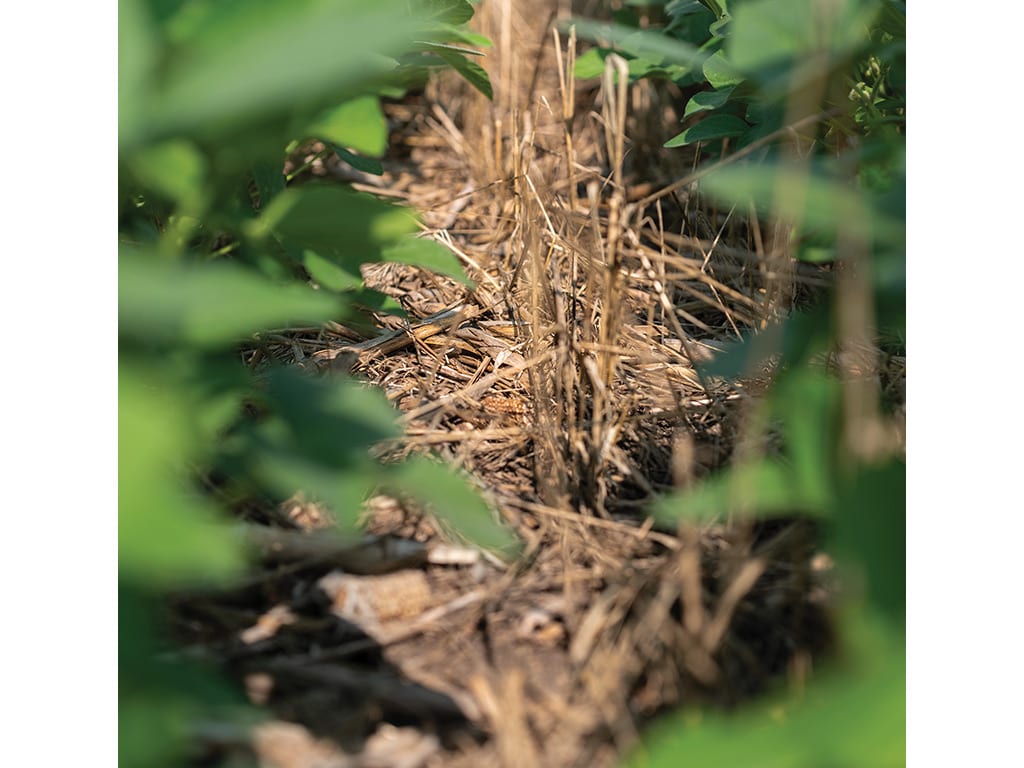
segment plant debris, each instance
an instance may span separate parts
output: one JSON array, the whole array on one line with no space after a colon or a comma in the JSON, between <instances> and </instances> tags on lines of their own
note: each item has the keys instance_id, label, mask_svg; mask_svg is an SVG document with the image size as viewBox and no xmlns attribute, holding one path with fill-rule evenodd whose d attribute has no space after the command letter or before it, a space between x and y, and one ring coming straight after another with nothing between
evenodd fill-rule
<instances>
[{"instance_id":1,"label":"plant debris","mask_svg":"<svg viewBox=\"0 0 1024 768\"><path fill-rule=\"evenodd\" d=\"M524 543L523 556L510 563L460 545L429 512L406 500L380 496L367 504L365 544L353 547L315 532L331 514L297 497L278 516L292 523L256 532L265 565L259 577L235 592L182 596L175 604L182 641L223 664L276 719L257 728L244 747L273 767L610 766L633 745L648 719L678 703L731 707L783 680L798 686L830 644L830 565L811 522L793 517L755 523L725 519L699 529L659 527L646 510L662 493L689 486L746 450L745 416L772 374L770 368L752 371L739 387L706 377L698 368L731 341L830 284L829 268L792 264L791 294L769 302L774 276L744 215L712 208L681 184L697 158L680 150L647 154L670 136L682 101L648 83L571 82L572 51L552 29L554 3L482 3L473 24L497 43L484 61L497 95L491 103L456 77L440 77L420 96L387 106L393 146L382 177L359 178L355 186L423 210L424 232L459 256L474 288L416 267L387 263L365 268L366 285L399 301L409 318L378 317L381 328L369 338L341 326L290 330L268 340L262 352L329 376L354 374L380 388L401 414L404 436L377 449L385 462L429 452L466 471ZM905 358L844 353L829 363L901 388ZM339 177L347 173L336 158L320 157L303 173ZM225 758L242 746L211 736L204 741L209 756Z\"/></svg>"}]
</instances>

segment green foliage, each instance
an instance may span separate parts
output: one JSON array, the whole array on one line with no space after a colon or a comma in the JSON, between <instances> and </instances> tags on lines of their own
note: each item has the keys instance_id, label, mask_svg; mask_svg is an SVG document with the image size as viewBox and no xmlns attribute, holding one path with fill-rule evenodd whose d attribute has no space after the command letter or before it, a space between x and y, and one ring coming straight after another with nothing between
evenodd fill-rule
<instances>
[{"instance_id":1,"label":"green foliage","mask_svg":"<svg viewBox=\"0 0 1024 768\"><path fill-rule=\"evenodd\" d=\"M685 712L664 719L653 728L645 744L630 756L625 764L631 768L671 768L685 763L718 768L819 768L825 765L846 768L894 768L905 765L905 657L902 637L874 615L865 613L849 614L846 624L856 630L850 633L844 673L833 671L824 674L801 696L778 694L733 716Z\"/></svg>"},{"instance_id":2,"label":"green foliage","mask_svg":"<svg viewBox=\"0 0 1024 768\"><path fill-rule=\"evenodd\" d=\"M377 487L448 489L455 503L437 506L465 535L487 546L513 546L466 482L430 462L382 468L368 457L368 445L396 434L395 414L382 395L345 379L316 380L297 370L272 368L257 375L243 366L237 351L268 329L353 318L362 304L388 305L362 287L359 264L387 260L418 264L468 282L453 255L436 243L418 239L415 213L336 185L292 184L281 173L288 152L307 139L318 139L352 166L379 173L388 133L379 100L423 82L427 70L418 59L430 50L430 66L452 66L488 96L491 87L481 67L465 63L469 45L490 44L464 27L474 10L465 0L252 0L176 2L122 0L119 5L119 529L121 709L121 758L124 765L180 765L187 726L224 699L205 672L154 660L162 646L156 617L144 608L169 589L225 581L241 573L246 561L243 539L202 486L216 476L228 498L257 494L274 501L301 490L332 505L343 527L352 530L363 499Z\"/></svg>"},{"instance_id":3,"label":"green foliage","mask_svg":"<svg viewBox=\"0 0 1024 768\"><path fill-rule=\"evenodd\" d=\"M599 71L598 61L613 51L634 60L647 56L654 77L677 66L686 73L675 82L699 88L685 106L683 119L691 124L664 146L708 145L716 157L724 147L749 148L746 159L709 171L699 183L702 197L787 225L795 258L837 264L840 271L870 274L871 307L878 336L905 337L905 4L888 0L737 0L727 3L672 0L664 8L669 23L658 32L582 22L578 30L604 46L592 50L589 74ZM719 766L896 766L905 762L905 464L899 458L852 453L846 439L848 386L821 362L844 342L843 295L832 291L813 310L798 312L739 341L704 369L704 376L737 379L775 355L778 369L774 386L758 407L750 426L776 435L781 447L770 455L752 455L690 490L664 497L653 511L660 520L705 522L719 518L806 515L822 521L846 578L849 603L840 623L847 653L834 661L801 698L787 693L735 716L680 713L667 716L628 764L638 766L669 766L687 762Z\"/></svg>"}]
</instances>

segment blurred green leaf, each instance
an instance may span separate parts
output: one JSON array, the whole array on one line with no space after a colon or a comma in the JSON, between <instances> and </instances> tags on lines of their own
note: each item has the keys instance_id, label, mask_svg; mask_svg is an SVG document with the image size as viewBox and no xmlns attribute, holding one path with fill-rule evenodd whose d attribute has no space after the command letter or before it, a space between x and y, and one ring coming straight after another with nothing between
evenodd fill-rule
<instances>
[{"instance_id":1,"label":"blurred green leaf","mask_svg":"<svg viewBox=\"0 0 1024 768\"><path fill-rule=\"evenodd\" d=\"M147 96L147 86L158 57L157 33L148 14L147 5L143 0L118 0L118 124L119 140L122 145L135 143L145 112L144 104Z\"/></svg>"},{"instance_id":2,"label":"blurred green leaf","mask_svg":"<svg viewBox=\"0 0 1024 768\"><path fill-rule=\"evenodd\" d=\"M355 289L362 285L363 279L360 273L356 270L351 270L336 262L322 256L314 250L304 249L302 256L302 264L309 273L313 280L328 290L339 292Z\"/></svg>"},{"instance_id":3,"label":"blurred green leaf","mask_svg":"<svg viewBox=\"0 0 1024 768\"><path fill-rule=\"evenodd\" d=\"M281 164L265 162L261 162L254 165L252 169L253 178L256 184L260 200L260 209L264 208L270 204L276 195L283 191L286 186L285 179Z\"/></svg>"},{"instance_id":4,"label":"blurred green leaf","mask_svg":"<svg viewBox=\"0 0 1024 768\"><path fill-rule=\"evenodd\" d=\"M122 576L138 583L158 585L183 584L222 579L237 574L242 564L238 544L231 529L217 521L217 511L213 503L190 490L188 475L182 461L195 451L196 430L191 427L189 400L167 385L121 366L118 383L118 503L119 570Z\"/></svg>"},{"instance_id":5,"label":"blurred green leaf","mask_svg":"<svg viewBox=\"0 0 1024 768\"><path fill-rule=\"evenodd\" d=\"M387 245L416 230L416 219L411 211L335 185L306 184L300 187L289 188L279 194L265 210L259 220L252 222L249 231L250 235L259 238L271 232L295 244L311 248L326 256L328 251L344 250L348 254L369 262L379 256L381 246Z\"/></svg>"},{"instance_id":6,"label":"blurred green leaf","mask_svg":"<svg viewBox=\"0 0 1024 768\"><path fill-rule=\"evenodd\" d=\"M823 504L829 504L834 481L831 468L835 464L834 437L839 431L839 383L833 378L829 378L821 371L804 368L788 372L780 378L778 385L769 395L772 408L783 424L788 457L795 484L807 498L819 500Z\"/></svg>"},{"instance_id":7,"label":"blurred green leaf","mask_svg":"<svg viewBox=\"0 0 1024 768\"><path fill-rule=\"evenodd\" d=\"M492 41L487 37L472 31L465 27L442 22L433 22L425 25L424 29L430 32L440 40L456 41L480 48L489 48L493 46Z\"/></svg>"},{"instance_id":8,"label":"blurred green leaf","mask_svg":"<svg viewBox=\"0 0 1024 768\"><path fill-rule=\"evenodd\" d=\"M119 264L118 308L119 326L122 337L151 342L179 341L204 347L217 346L234 343L264 328L299 323L321 322L337 314L340 306L336 298L316 292L303 285L276 285L241 267L229 264L182 265L165 262L148 253L128 255L123 249Z\"/></svg>"},{"instance_id":9,"label":"blurred green leaf","mask_svg":"<svg viewBox=\"0 0 1024 768\"><path fill-rule=\"evenodd\" d=\"M461 264L452 252L436 241L424 238L410 236L383 250L381 255L382 261L407 264L422 267L450 277L470 287L473 285L463 270Z\"/></svg>"},{"instance_id":10,"label":"blurred green leaf","mask_svg":"<svg viewBox=\"0 0 1024 768\"><path fill-rule=\"evenodd\" d=\"M360 461L365 457L367 446L382 440L399 436L400 432L396 424L396 413L381 392L344 377L314 378L292 369L275 369L267 374L265 395L274 412L280 414L287 426L291 448L306 457L331 466L342 468L349 462Z\"/></svg>"},{"instance_id":11,"label":"blurred green leaf","mask_svg":"<svg viewBox=\"0 0 1024 768\"><path fill-rule=\"evenodd\" d=\"M473 49L455 45L450 43L446 43L426 41L418 41L418 45L422 46L424 50L438 53L443 52L461 54L469 56L483 56L484 54Z\"/></svg>"},{"instance_id":12,"label":"blurred green leaf","mask_svg":"<svg viewBox=\"0 0 1024 768\"><path fill-rule=\"evenodd\" d=\"M375 157L382 155L387 147L387 125L377 96L362 96L347 101L322 113L313 123L308 130L309 134L325 141Z\"/></svg>"},{"instance_id":13,"label":"blurred green leaf","mask_svg":"<svg viewBox=\"0 0 1024 768\"><path fill-rule=\"evenodd\" d=\"M439 57L460 74L475 88L486 96L489 100L493 99L493 89L486 71L477 63L468 59L465 55L443 48L439 48L434 51Z\"/></svg>"},{"instance_id":14,"label":"blurred green leaf","mask_svg":"<svg viewBox=\"0 0 1024 768\"><path fill-rule=\"evenodd\" d=\"M448 467L421 457L417 457L398 465L389 467L391 481L417 498L430 504L442 519L450 522L454 529L479 546L512 553L519 544L510 531L496 521L494 514L465 480Z\"/></svg>"},{"instance_id":15,"label":"blurred green leaf","mask_svg":"<svg viewBox=\"0 0 1024 768\"><path fill-rule=\"evenodd\" d=\"M406 4L397 0L379 0L371 4L356 0L336 0L330 3L252 0L215 4L214 9L171 53L161 87L152 89L136 113L142 126L131 134L154 135L194 130L243 121L317 97L329 91L339 93L392 71L395 63L384 54L399 53L408 43L421 22L404 11Z\"/></svg>"},{"instance_id":16,"label":"blurred green leaf","mask_svg":"<svg viewBox=\"0 0 1024 768\"><path fill-rule=\"evenodd\" d=\"M474 13L473 6L466 0L417 0L417 4L422 10L423 15L431 20L454 25L462 24L470 20Z\"/></svg>"},{"instance_id":17,"label":"blurred green leaf","mask_svg":"<svg viewBox=\"0 0 1024 768\"><path fill-rule=\"evenodd\" d=\"M802 697L777 696L734 715L712 714L697 717L687 712L664 717L624 764L632 768L674 768L684 761L694 765L728 768L894 768L906 765L906 667L903 637L872 615L847 615L843 625L851 651L847 658L813 680Z\"/></svg>"},{"instance_id":18,"label":"blurred green leaf","mask_svg":"<svg viewBox=\"0 0 1024 768\"><path fill-rule=\"evenodd\" d=\"M237 716L246 711L240 697L213 671L197 664L176 660L154 661L155 656L168 648L157 638L157 631L166 632L162 595L133 581L121 579L118 584L117 600L118 608L118 764L126 768L177 767L187 763L192 745L188 738L196 722L230 714Z\"/></svg>"},{"instance_id":19,"label":"blurred green leaf","mask_svg":"<svg viewBox=\"0 0 1024 768\"><path fill-rule=\"evenodd\" d=\"M670 63L700 68L709 56L696 46L652 31L640 31L635 28L619 24L609 24L578 18L574 18L567 22L563 23L562 27L576 26L579 37L597 42L601 44L609 43L617 49L633 56L653 59L657 57Z\"/></svg>"},{"instance_id":20,"label":"blurred green leaf","mask_svg":"<svg viewBox=\"0 0 1024 768\"><path fill-rule=\"evenodd\" d=\"M732 32L726 43L726 51L730 64L746 74L755 74L781 61L800 61L817 52L845 55L866 41L870 22L878 11L878 4L871 0L752 0L738 5L733 14Z\"/></svg>"},{"instance_id":21,"label":"blurred green leaf","mask_svg":"<svg viewBox=\"0 0 1024 768\"><path fill-rule=\"evenodd\" d=\"M127 159L127 164L141 183L150 187L178 204L179 208L193 213L202 208L205 190L203 185L206 177L206 160L194 145L184 139L168 141L148 147L135 153Z\"/></svg>"},{"instance_id":22,"label":"blurred green leaf","mask_svg":"<svg viewBox=\"0 0 1024 768\"><path fill-rule=\"evenodd\" d=\"M805 362L811 354L826 349L832 325L828 306L819 306L802 312L795 312L779 322L768 325L764 330L748 333L743 339L721 344L722 350L708 363L700 365L701 373L708 377L723 377L730 380L743 376L756 375L771 358L777 356L779 367L791 367Z\"/></svg>"},{"instance_id":23,"label":"blurred green leaf","mask_svg":"<svg viewBox=\"0 0 1024 768\"><path fill-rule=\"evenodd\" d=\"M819 482L803 485L801 475L788 463L773 459L760 459L744 464L735 465L707 479L692 489L676 492L658 500L651 509L656 520L665 522L688 521L703 523L720 520L728 515L733 519L756 519L781 514L822 515L827 502Z\"/></svg>"},{"instance_id":24,"label":"blurred green leaf","mask_svg":"<svg viewBox=\"0 0 1024 768\"><path fill-rule=\"evenodd\" d=\"M257 451L252 459L251 472L254 480L280 498L287 498L300 489L307 498L325 504L333 511L337 528L342 534L354 534L358 529L358 521L363 509L363 504L382 480L380 468L369 460L351 464L341 471L338 467L299 457L292 450L267 447Z\"/></svg>"},{"instance_id":25,"label":"blurred green leaf","mask_svg":"<svg viewBox=\"0 0 1024 768\"><path fill-rule=\"evenodd\" d=\"M751 128L741 119L731 115L713 115L705 118L666 142L663 146L670 148L687 145L701 141L708 141L728 137L741 135Z\"/></svg>"},{"instance_id":26,"label":"blurred green leaf","mask_svg":"<svg viewBox=\"0 0 1024 768\"><path fill-rule=\"evenodd\" d=\"M575 66L575 78L584 80L600 76L603 72L605 65L603 55L611 51L609 49L604 49L595 47L588 50L576 59Z\"/></svg>"},{"instance_id":27,"label":"blurred green leaf","mask_svg":"<svg viewBox=\"0 0 1024 768\"><path fill-rule=\"evenodd\" d=\"M838 493L837 521L833 540L841 556L863 565L867 581L868 597L896 625L904 625L906 613L906 464L894 459L883 464L866 466L842 478Z\"/></svg>"},{"instance_id":28,"label":"blurred green leaf","mask_svg":"<svg viewBox=\"0 0 1024 768\"><path fill-rule=\"evenodd\" d=\"M766 162L759 164L737 164L717 170L702 180L700 188L720 200L739 204L754 203L763 215L777 215L788 221L801 222L806 227L821 233L836 234L840 231L867 239L874 237L891 238L903 230L903 222L884 212L870 207L862 192L848 182L830 178L820 171L809 171L776 163Z\"/></svg>"}]
</instances>

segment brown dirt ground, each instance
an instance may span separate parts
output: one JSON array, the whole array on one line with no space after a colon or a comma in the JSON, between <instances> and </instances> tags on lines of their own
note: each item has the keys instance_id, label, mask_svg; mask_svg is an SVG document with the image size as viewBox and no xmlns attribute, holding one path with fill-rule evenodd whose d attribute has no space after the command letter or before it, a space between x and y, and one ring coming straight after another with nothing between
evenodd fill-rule
<instances>
[{"instance_id":1,"label":"brown dirt ground","mask_svg":"<svg viewBox=\"0 0 1024 768\"><path fill-rule=\"evenodd\" d=\"M656 149L675 132L682 95L644 82L621 91L600 81L579 82L569 102L559 87L559 62L551 29L554 2L482 2L473 24L496 43L484 62L496 89L491 103L454 77L440 77L423 93L387 107L394 142L381 179L361 177L356 185L424 211L425 233L452 248L476 283L473 290L424 270L393 264L366 267L366 284L400 300L412 324L386 322L368 339L347 328L299 329L272 340L274 355L332 376L352 373L380 387L402 413L406 438L379 449L384 460L427 450L466 470L525 543L524 556L511 564L459 544L432 515L404 501L378 495L366 505L367 541L346 548L322 532L332 514L299 496L263 515L264 569L233 592L182 596L174 604L179 634L195 653L218 661L272 717L246 734L212 732L201 739L201 763L221 765L246 752L272 767L611 766L634 745L649 718L678 704L730 707L781 681L798 686L832 642L827 611L830 571L811 524L795 519L748 524L726 520L699 529L661 530L644 512L654 498L724 465L739 451L772 450L772 437L747 430L745 417L768 373L754 371L742 387L703 380L694 369L721 342L808 297L831 276L765 257L760 232L742 216L702 206L685 186L657 195L694 168L695 155ZM902 359L887 359L881 380L900 386ZM343 175L335 164L317 161L310 175Z\"/></svg>"}]
</instances>

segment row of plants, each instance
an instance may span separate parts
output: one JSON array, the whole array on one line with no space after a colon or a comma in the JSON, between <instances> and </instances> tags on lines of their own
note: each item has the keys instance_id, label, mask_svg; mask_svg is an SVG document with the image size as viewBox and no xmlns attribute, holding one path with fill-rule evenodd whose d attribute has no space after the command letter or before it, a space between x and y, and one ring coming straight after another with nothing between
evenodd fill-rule
<instances>
[{"instance_id":1,"label":"row of plants","mask_svg":"<svg viewBox=\"0 0 1024 768\"><path fill-rule=\"evenodd\" d=\"M669 0L665 2L626 2L609 23L575 19L577 30L597 44L577 62L577 77L594 77L612 52L627 59L630 78L671 81L687 97L679 131L664 144L666 148L698 147L706 160L694 191L707 204L750 213L766 232L776 233L772 257L829 265L834 286L808 309L766 306L765 323L704 368L704 376L735 380L758 369L772 356L777 362L774 385L751 420L778 433L784 448L778 456L753 456L714 475L694 489L664 497L654 511L663 522L705 522L723 517L811 516L823 522L828 538L824 545L838 557L844 592L838 618L842 636L840 653L803 693L785 691L735 716L683 713L664 718L630 759L635 766L703 765L728 766L887 766L905 763L905 464L901 451L884 437L887 412L899 404L880 401L874 384L850 371L820 364L852 349L877 349L872 365L881 368L886 354L905 355L905 3L888 0Z\"/></svg>"},{"instance_id":2,"label":"row of plants","mask_svg":"<svg viewBox=\"0 0 1024 768\"><path fill-rule=\"evenodd\" d=\"M252 371L239 353L270 330L333 322L357 322L366 309L402 313L396 303L363 287L360 264L390 260L422 266L468 283L455 256L432 240L419 238L416 214L338 183L301 183L284 175L286 157L312 140L360 171L379 174L389 132L380 102L421 86L433 69L452 67L489 97L491 84L474 58L490 42L467 29L474 8L464 0L232 0L122 0L119 4L119 291L119 741L121 765L181 765L192 725L208 717L255 717L208 669L158 659L169 646L158 606L170 590L227 583L242 572L249 558L242 526L225 511L242 498L281 500L301 490L332 507L342 536L353 531L364 498L376 488L412 489L476 544L509 550L516 543L466 481L426 458L385 466L369 459L368 446L397 434L394 411L379 393L339 377L317 378L283 365Z\"/></svg>"}]
</instances>

